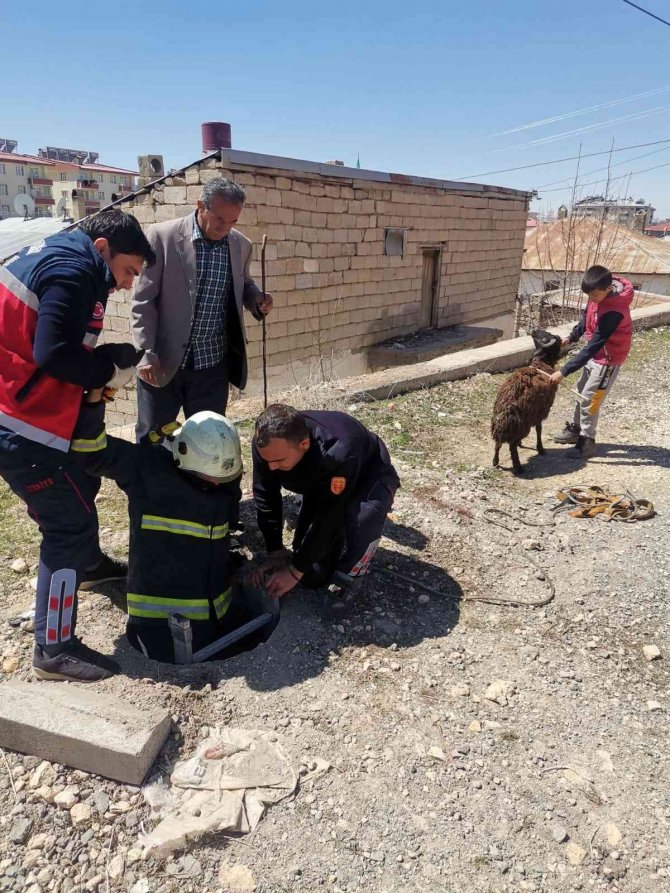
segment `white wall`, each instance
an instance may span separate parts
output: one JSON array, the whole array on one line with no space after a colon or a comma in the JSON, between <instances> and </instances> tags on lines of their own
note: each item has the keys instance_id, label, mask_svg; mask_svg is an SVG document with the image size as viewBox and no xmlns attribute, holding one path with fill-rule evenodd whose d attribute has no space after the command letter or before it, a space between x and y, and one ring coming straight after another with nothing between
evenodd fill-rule
<instances>
[{"instance_id":1,"label":"white wall","mask_svg":"<svg viewBox=\"0 0 670 893\"><path fill-rule=\"evenodd\" d=\"M553 281L560 280L562 285L565 274L561 272L547 271L536 271L522 270L519 293L523 296L544 292L546 283ZM631 280L638 290L670 297L670 274L655 275L651 274L634 274L623 272L618 273ZM568 288L579 290L581 286L582 272L570 274Z\"/></svg>"}]
</instances>

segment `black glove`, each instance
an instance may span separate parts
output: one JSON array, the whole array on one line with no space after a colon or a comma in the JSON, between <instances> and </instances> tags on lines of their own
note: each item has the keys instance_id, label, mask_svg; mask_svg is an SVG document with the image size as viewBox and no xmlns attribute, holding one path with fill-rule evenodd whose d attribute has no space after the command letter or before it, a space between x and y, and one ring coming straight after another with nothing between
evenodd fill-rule
<instances>
[{"instance_id":1,"label":"black glove","mask_svg":"<svg viewBox=\"0 0 670 893\"><path fill-rule=\"evenodd\" d=\"M103 344L95 350L100 351L110 359L118 369L125 369L137 366L145 351L136 349L133 345L129 343L115 344Z\"/></svg>"}]
</instances>

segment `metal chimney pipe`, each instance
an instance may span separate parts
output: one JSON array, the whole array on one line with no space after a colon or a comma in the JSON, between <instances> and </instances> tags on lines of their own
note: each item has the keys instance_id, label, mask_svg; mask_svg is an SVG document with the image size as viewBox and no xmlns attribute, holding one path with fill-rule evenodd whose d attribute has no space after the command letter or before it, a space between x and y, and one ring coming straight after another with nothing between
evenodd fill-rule
<instances>
[{"instance_id":1,"label":"metal chimney pipe","mask_svg":"<svg viewBox=\"0 0 670 893\"><path fill-rule=\"evenodd\" d=\"M231 148L231 125L224 122L206 122L201 125L202 150L204 154L208 154L221 148Z\"/></svg>"}]
</instances>

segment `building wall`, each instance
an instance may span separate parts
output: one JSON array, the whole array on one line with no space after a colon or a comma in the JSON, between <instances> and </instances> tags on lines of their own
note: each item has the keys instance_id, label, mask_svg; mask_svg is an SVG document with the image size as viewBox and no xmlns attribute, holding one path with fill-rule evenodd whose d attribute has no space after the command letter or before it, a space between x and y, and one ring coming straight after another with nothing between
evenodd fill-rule
<instances>
[{"instance_id":1,"label":"building wall","mask_svg":"<svg viewBox=\"0 0 670 893\"><path fill-rule=\"evenodd\" d=\"M15 160L8 160L6 155L0 162L0 219L19 216L14 207L14 200L20 194L27 194L34 197L41 196L48 198L52 198L51 186L47 185L34 186L28 181L35 176L44 179L53 179L51 166L39 164L39 160L32 162L21 161L19 157ZM36 216L51 216L53 211L53 205L37 205L36 210ZM8 194L5 194L5 186Z\"/></svg>"},{"instance_id":2,"label":"building wall","mask_svg":"<svg viewBox=\"0 0 670 893\"><path fill-rule=\"evenodd\" d=\"M247 189L247 200L238 228L255 243L251 272L260 287L260 246L263 233L268 234L266 290L274 295L274 309L267 324L270 389L350 376L367 370L366 350L371 345L416 331L419 326L424 248L439 249L437 326L483 323L496 319L510 330L518 287L528 205L522 194L492 189L482 192L331 177L309 173L207 160L152 188L149 193L122 204L145 226L192 213L203 183L216 176L229 176ZM107 311L106 333L114 333L116 341L129 335L129 294L112 294ZM247 315L251 394L261 387L261 326ZM387 256L384 252L385 228L405 227L405 256ZM127 423L134 407L126 396L116 403L112 423Z\"/></svg>"},{"instance_id":3,"label":"building wall","mask_svg":"<svg viewBox=\"0 0 670 893\"><path fill-rule=\"evenodd\" d=\"M84 169L72 164L55 163L53 177L54 181L53 188L56 203L65 193L66 203L66 215L78 220L112 203L112 195L120 196L122 186L132 187L135 182L135 177L118 173L98 172ZM92 188L83 186L83 182L96 182L98 187ZM72 191L77 191L77 198L73 200Z\"/></svg>"}]
</instances>

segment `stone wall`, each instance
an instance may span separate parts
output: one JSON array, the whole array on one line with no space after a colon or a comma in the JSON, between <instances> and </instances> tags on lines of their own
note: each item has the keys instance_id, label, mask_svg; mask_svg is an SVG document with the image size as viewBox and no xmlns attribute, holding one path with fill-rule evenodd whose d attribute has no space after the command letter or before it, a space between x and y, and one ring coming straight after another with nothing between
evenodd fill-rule
<instances>
[{"instance_id":1,"label":"stone wall","mask_svg":"<svg viewBox=\"0 0 670 893\"><path fill-rule=\"evenodd\" d=\"M224 162L207 158L120 205L135 215L143 226L190 214L199 196L202 184L216 176L228 176L245 187L248 197L238 228L254 242L252 273L260 287L260 246L263 233L267 233L267 291L274 295L274 308L267 325L270 389L359 374L367 369L366 352L370 345L416 331L419 325L424 248L439 249L437 324L441 326L512 319L519 280L527 213L526 195L517 191L485 187L419 185L413 178L395 178L405 182L382 182L366 179L363 170L350 177L234 162L224 155ZM105 337L126 338L129 330L129 294L119 293L109 297ZM259 391L261 377L261 327L248 315L250 377L249 392ZM385 232L388 227L405 228L405 256L385 255ZM127 424L135 409L132 395L118 399L110 415L111 424Z\"/></svg>"}]
</instances>

